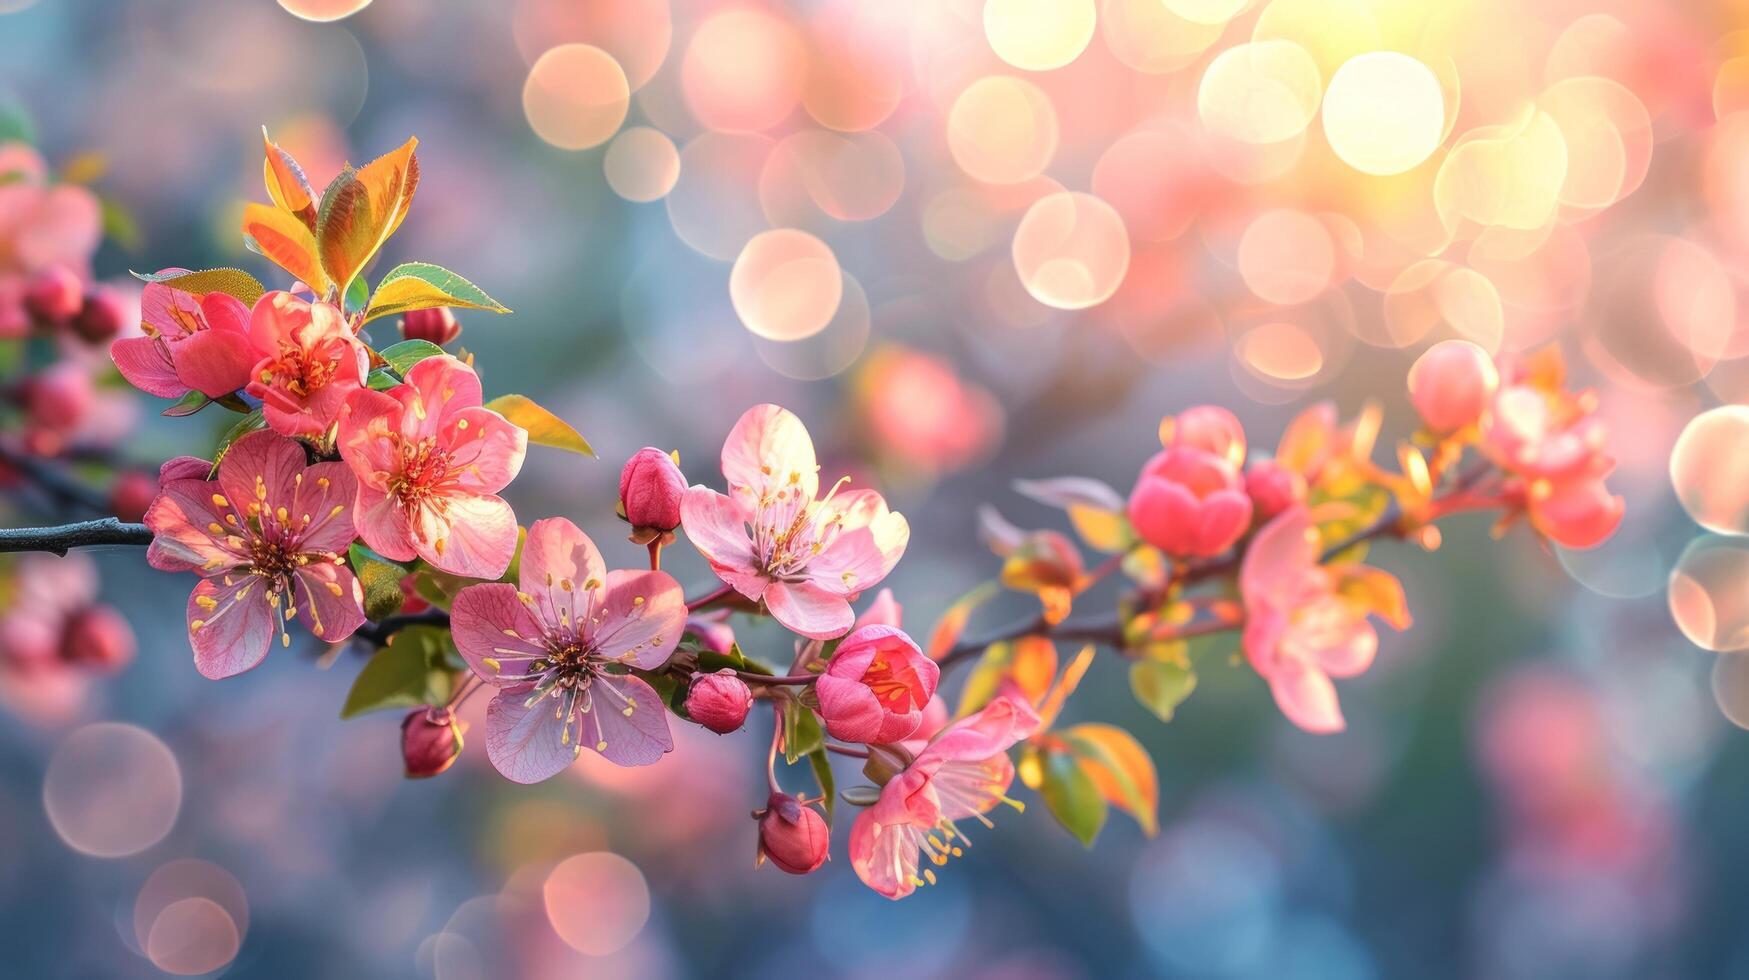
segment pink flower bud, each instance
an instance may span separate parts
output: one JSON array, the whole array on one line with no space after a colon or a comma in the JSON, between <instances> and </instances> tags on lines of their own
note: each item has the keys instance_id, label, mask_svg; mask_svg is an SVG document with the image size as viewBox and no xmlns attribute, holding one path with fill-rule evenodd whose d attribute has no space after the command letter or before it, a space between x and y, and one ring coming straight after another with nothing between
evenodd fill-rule
<instances>
[{"instance_id":1,"label":"pink flower bud","mask_svg":"<svg viewBox=\"0 0 1749 980\"><path fill-rule=\"evenodd\" d=\"M118 336L127 317L124 301L115 291L104 287L98 287L84 298L78 313L71 319L72 332L91 345L106 345Z\"/></svg>"},{"instance_id":2,"label":"pink flower bud","mask_svg":"<svg viewBox=\"0 0 1749 980\"><path fill-rule=\"evenodd\" d=\"M621 515L638 531L647 533L646 541L659 534L672 532L681 523L680 502L686 490L685 477L672 457L658 449L648 447L638 451L627 462L621 473L619 489Z\"/></svg>"},{"instance_id":3,"label":"pink flower bud","mask_svg":"<svg viewBox=\"0 0 1749 980\"><path fill-rule=\"evenodd\" d=\"M1235 543L1251 523L1253 506L1237 470L1223 457L1198 448L1176 447L1159 452L1144 468L1128 500L1128 517L1140 537L1173 557L1212 557L1225 551Z\"/></svg>"},{"instance_id":4,"label":"pink flower bud","mask_svg":"<svg viewBox=\"0 0 1749 980\"><path fill-rule=\"evenodd\" d=\"M93 605L77 612L67 620L61 640L61 657L67 662L94 667L109 672L118 671L132 661L136 648L135 636L127 623L115 609L106 605Z\"/></svg>"},{"instance_id":5,"label":"pink flower bud","mask_svg":"<svg viewBox=\"0 0 1749 980\"><path fill-rule=\"evenodd\" d=\"M448 307L440 307L408 311L401 322L401 332L406 339L427 341L442 346L455 341L461 333L461 326Z\"/></svg>"},{"instance_id":6,"label":"pink flower bud","mask_svg":"<svg viewBox=\"0 0 1749 980\"><path fill-rule=\"evenodd\" d=\"M409 713L402 722L402 745L405 773L408 778L428 778L442 773L453 764L463 748L463 727L447 707L420 707Z\"/></svg>"},{"instance_id":7,"label":"pink flower bud","mask_svg":"<svg viewBox=\"0 0 1749 980\"><path fill-rule=\"evenodd\" d=\"M800 875L814 871L827 859L830 835L829 829L824 819L815 809L788 795L774 792L769 797L766 809L756 814L759 822L759 853L779 869L789 874Z\"/></svg>"},{"instance_id":8,"label":"pink flower bud","mask_svg":"<svg viewBox=\"0 0 1749 980\"><path fill-rule=\"evenodd\" d=\"M1169 416L1162 420L1159 431L1162 444L1168 448L1190 448L1202 450L1224 459L1235 468L1243 466L1246 454L1246 438L1241 424L1231 411L1223 407L1211 405L1199 405L1186 410L1176 416Z\"/></svg>"},{"instance_id":9,"label":"pink flower bud","mask_svg":"<svg viewBox=\"0 0 1749 980\"><path fill-rule=\"evenodd\" d=\"M1290 507L1305 500L1307 493L1306 481L1302 476L1273 459L1259 460L1247 469L1245 476L1246 492L1252 501L1256 516L1261 521L1266 521Z\"/></svg>"},{"instance_id":10,"label":"pink flower bud","mask_svg":"<svg viewBox=\"0 0 1749 980\"><path fill-rule=\"evenodd\" d=\"M1528 493L1527 510L1531 523L1538 531L1560 545L1575 549L1589 549L1611 537L1622 520L1625 508L1624 498L1609 493L1604 481L1604 473L1584 475L1559 481L1535 480Z\"/></svg>"},{"instance_id":11,"label":"pink flower bud","mask_svg":"<svg viewBox=\"0 0 1749 980\"><path fill-rule=\"evenodd\" d=\"M1434 345L1419 357L1408 373L1408 386L1411 401L1429 429L1438 434L1448 434L1478 422L1500 384L1498 370L1488 353L1472 342L1461 340L1447 340Z\"/></svg>"},{"instance_id":12,"label":"pink flower bud","mask_svg":"<svg viewBox=\"0 0 1749 980\"><path fill-rule=\"evenodd\" d=\"M738 677L732 669L725 668L714 673L694 675L685 702L686 713L691 719L718 734L727 734L740 728L744 722L752 702L752 694L748 685Z\"/></svg>"},{"instance_id":13,"label":"pink flower bud","mask_svg":"<svg viewBox=\"0 0 1749 980\"><path fill-rule=\"evenodd\" d=\"M922 723L924 709L934 695L939 680L940 666L925 656L910 637L895 627L872 625L854 630L842 640L815 686L826 730L837 740L862 743L892 743L912 736Z\"/></svg>"},{"instance_id":14,"label":"pink flower bud","mask_svg":"<svg viewBox=\"0 0 1749 980\"><path fill-rule=\"evenodd\" d=\"M124 522L140 522L159 491L159 481L150 474L135 470L121 472L111 486L109 499L111 512Z\"/></svg>"},{"instance_id":15,"label":"pink flower bud","mask_svg":"<svg viewBox=\"0 0 1749 980\"><path fill-rule=\"evenodd\" d=\"M23 407L29 423L34 428L55 432L63 432L73 429L83 420L93 404L94 393L90 377L85 368L73 361L63 361L28 379L23 386Z\"/></svg>"},{"instance_id":16,"label":"pink flower bud","mask_svg":"<svg viewBox=\"0 0 1749 980\"><path fill-rule=\"evenodd\" d=\"M43 324L56 325L66 322L79 313L83 302L83 284L77 274L63 266L55 265L42 270L31 280L24 294L24 306L29 315Z\"/></svg>"}]
</instances>

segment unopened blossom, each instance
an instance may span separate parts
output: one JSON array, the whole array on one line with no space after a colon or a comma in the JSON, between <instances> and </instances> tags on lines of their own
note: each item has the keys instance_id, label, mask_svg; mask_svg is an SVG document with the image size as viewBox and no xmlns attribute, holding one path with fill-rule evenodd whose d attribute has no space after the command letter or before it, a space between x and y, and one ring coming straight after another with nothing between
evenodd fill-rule
<instances>
[{"instance_id":1,"label":"unopened blossom","mask_svg":"<svg viewBox=\"0 0 1749 980\"><path fill-rule=\"evenodd\" d=\"M87 188L77 184L52 181L48 165L35 150L23 142L0 142L0 336L17 337L30 325L23 303L26 286L39 271L59 266L83 275L89 272L90 259L102 237L102 211L96 196Z\"/></svg>"},{"instance_id":2,"label":"unopened blossom","mask_svg":"<svg viewBox=\"0 0 1749 980\"><path fill-rule=\"evenodd\" d=\"M830 830L824 819L814 807L786 794L774 791L768 799L766 807L755 814L759 829L759 859L770 861L776 868L793 875L808 874L820 867L829 855Z\"/></svg>"},{"instance_id":3,"label":"unopened blossom","mask_svg":"<svg viewBox=\"0 0 1749 980\"><path fill-rule=\"evenodd\" d=\"M77 314L83 304L84 284L79 275L66 266L54 265L38 271L26 285L23 300L27 313L40 323L54 325L65 323Z\"/></svg>"},{"instance_id":4,"label":"unopened blossom","mask_svg":"<svg viewBox=\"0 0 1749 980\"><path fill-rule=\"evenodd\" d=\"M632 539L640 543L647 543L670 535L681 523L681 501L687 489L685 478L672 456L656 448L646 447L633 455L622 468L619 485L619 512L634 528Z\"/></svg>"},{"instance_id":5,"label":"unopened blossom","mask_svg":"<svg viewBox=\"0 0 1749 980\"><path fill-rule=\"evenodd\" d=\"M406 382L383 393L366 389L353 392L342 409L337 446L358 479L357 523L362 540L379 553L398 562L419 557L441 570L466 577L492 579L503 575L515 552L519 530L509 504L497 495L519 472L526 454L527 432L483 405L480 381L471 368L447 354L424 359L408 371Z\"/></svg>"},{"instance_id":6,"label":"unopened blossom","mask_svg":"<svg viewBox=\"0 0 1749 980\"><path fill-rule=\"evenodd\" d=\"M249 337L259 359L252 368L246 392L262 401L264 416L271 429L286 435L324 436L336 422L349 395L361 391L369 369L368 353L352 332L339 308L326 302L311 302L284 290L265 293L250 310Z\"/></svg>"},{"instance_id":7,"label":"unopened blossom","mask_svg":"<svg viewBox=\"0 0 1749 980\"><path fill-rule=\"evenodd\" d=\"M86 293L78 311L72 318L69 325L73 333L90 345L108 344L115 339L126 325L128 314L128 304L115 289L100 285Z\"/></svg>"},{"instance_id":8,"label":"unopened blossom","mask_svg":"<svg viewBox=\"0 0 1749 980\"><path fill-rule=\"evenodd\" d=\"M1292 506L1306 501L1308 490L1306 478L1274 459L1262 459L1252 463L1245 471L1245 489L1253 504L1254 517L1258 520L1266 521Z\"/></svg>"},{"instance_id":9,"label":"unopened blossom","mask_svg":"<svg viewBox=\"0 0 1749 980\"><path fill-rule=\"evenodd\" d=\"M141 292L141 326L144 336L118 338L110 347L111 355L121 374L137 388L161 398L180 398L195 389L211 397L225 396L249 384L251 370L261 359L249 337L250 308L234 297L216 291L197 296L162 283L148 283ZM169 268L160 274L187 271Z\"/></svg>"},{"instance_id":10,"label":"unopened blossom","mask_svg":"<svg viewBox=\"0 0 1749 980\"><path fill-rule=\"evenodd\" d=\"M1246 618L1241 642L1248 661L1267 682L1278 705L1291 722L1312 733L1330 733L1346 727L1331 677L1353 677L1365 671L1374 660L1379 638L1367 615L1375 613L1400 630L1410 623L1399 583L1387 573L1356 564L1327 567L1319 563L1320 540L1305 506L1296 506L1276 517L1259 532L1246 551L1238 580ZM1365 589L1345 589L1350 584L1365 584ZM1371 602L1357 597L1356 593L1371 594Z\"/></svg>"},{"instance_id":11,"label":"unopened blossom","mask_svg":"<svg viewBox=\"0 0 1749 980\"><path fill-rule=\"evenodd\" d=\"M812 441L800 420L785 409L767 403L748 410L732 429L721 452L727 495L699 486L690 487L682 502L682 523L687 536L710 563L715 574L746 598L763 603L778 622L802 636L826 640L846 633L855 621L849 600L884 579L902 555L909 540L909 525L902 515L891 511L876 490L841 490L846 477L820 498L818 468Z\"/></svg>"},{"instance_id":12,"label":"unopened blossom","mask_svg":"<svg viewBox=\"0 0 1749 980\"><path fill-rule=\"evenodd\" d=\"M1215 405L1199 405L1163 419L1159 431L1164 448L1193 448L1212 454L1225 460L1235 468L1243 465L1246 456L1247 442L1241 423L1229 409Z\"/></svg>"},{"instance_id":13,"label":"unopened blossom","mask_svg":"<svg viewBox=\"0 0 1749 980\"><path fill-rule=\"evenodd\" d=\"M405 314L401 322L401 332L406 339L427 341L442 347L457 339L462 331L460 325L448 307L437 307L410 311Z\"/></svg>"},{"instance_id":14,"label":"unopened blossom","mask_svg":"<svg viewBox=\"0 0 1749 980\"><path fill-rule=\"evenodd\" d=\"M848 847L852 864L862 882L888 898L902 898L936 878L934 869L923 862L939 866L962 853L964 837L956 822L973 818L990 827L988 813L1001 803L1021 806L1006 796L1015 772L1006 750L1036 731L1040 719L1023 697L1003 692L977 712L942 729L914 758L885 784L876 803L862 811L853 823Z\"/></svg>"},{"instance_id":15,"label":"unopened blossom","mask_svg":"<svg viewBox=\"0 0 1749 980\"><path fill-rule=\"evenodd\" d=\"M135 470L125 470L118 474L110 488L109 495L110 512L125 522L137 522L142 520L145 513L157 495L159 488L158 481L150 474Z\"/></svg>"},{"instance_id":16,"label":"unopened blossom","mask_svg":"<svg viewBox=\"0 0 1749 980\"><path fill-rule=\"evenodd\" d=\"M839 740L861 743L891 743L910 737L921 724L924 709L934 695L939 678L939 665L925 656L907 634L892 626L872 625L858 628L845 637L828 662L826 670L815 682L819 711L828 732Z\"/></svg>"},{"instance_id":17,"label":"unopened blossom","mask_svg":"<svg viewBox=\"0 0 1749 980\"><path fill-rule=\"evenodd\" d=\"M421 706L410 712L402 722L402 749L405 775L409 778L428 778L446 771L460 755L463 747L463 725L448 707Z\"/></svg>"},{"instance_id":18,"label":"unopened blossom","mask_svg":"<svg viewBox=\"0 0 1749 980\"><path fill-rule=\"evenodd\" d=\"M67 662L112 673L120 670L133 660L136 650L135 635L124 617L112 606L97 604L79 610L67 621L61 640L60 656Z\"/></svg>"},{"instance_id":19,"label":"unopened blossom","mask_svg":"<svg viewBox=\"0 0 1749 980\"><path fill-rule=\"evenodd\" d=\"M144 520L155 536L146 556L153 567L170 571L192 571L202 576L187 605L188 625L197 668L208 678L225 678L255 667L265 657L276 634L284 647L291 644L285 624L295 616L318 638L331 643L346 639L363 623L362 590L344 557L355 536L351 510L357 483L344 463L307 463L303 444L272 432L258 430L234 441L219 464L216 482L204 479L204 461L172 460L161 473L162 490Z\"/></svg>"},{"instance_id":20,"label":"unopened blossom","mask_svg":"<svg viewBox=\"0 0 1749 980\"><path fill-rule=\"evenodd\" d=\"M98 579L95 564L88 555L76 552L63 557L44 554L22 554L8 570L7 604L0 608L0 662L10 669L27 671L51 667L58 660L66 630L73 617L97 601Z\"/></svg>"},{"instance_id":21,"label":"unopened blossom","mask_svg":"<svg viewBox=\"0 0 1749 980\"><path fill-rule=\"evenodd\" d=\"M704 727L719 734L726 734L738 730L744 723L752 702L752 693L745 681L741 680L730 667L715 672L699 674L693 677L688 688L685 706L687 716Z\"/></svg>"},{"instance_id":22,"label":"unopened blossom","mask_svg":"<svg viewBox=\"0 0 1749 980\"><path fill-rule=\"evenodd\" d=\"M487 709L486 740L488 757L504 776L520 783L536 783L563 771L586 746L617 765L651 765L673 748L665 704L655 690L627 669L657 670L668 661L685 626L686 608L681 588L666 572L607 570L592 541L569 520L554 518L535 522L529 529L519 569L519 584L490 583L468 586L458 593L450 611L454 641L474 673L499 690Z\"/></svg>"},{"instance_id":23,"label":"unopened blossom","mask_svg":"<svg viewBox=\"0 0 1749 980\"><path fill-rule=\"evenodd\" d=\"M1479 346L1469 341L1453 339L1440 342L1427 350L1412 365L1407 378L1410 400L1430 431L1445 435L1478 423L1499 385L1498 371L1491 356Z\"/></svg>"},{"instance_id":24,"label":"unopened blossom","mask_svg":"<svg viewBox=\"0 0 1749 980\"><path fill-rule=\"evenodd\" d=\"M1229 549L1248 528L1252 515L1252 504L1238 471L1227 459L1201 448L1177 446L1161 451L1145 465L1129 498L1127 514L1139 537L1172 556L1180 558L1216 556Z\"/></svg>"},{"instance_id":25,"label":"unopened blossom","mask_svg":"<svg viewBox=\"0 0 1749 980\"><path fill-rule=\"evenodd\" d=\"M685 628L686 633L695 637L703 649L725 656L729 655L735 644L735 634L729 620L732 610L719 609L689 614Z\"/></svg>"}]
</instances>

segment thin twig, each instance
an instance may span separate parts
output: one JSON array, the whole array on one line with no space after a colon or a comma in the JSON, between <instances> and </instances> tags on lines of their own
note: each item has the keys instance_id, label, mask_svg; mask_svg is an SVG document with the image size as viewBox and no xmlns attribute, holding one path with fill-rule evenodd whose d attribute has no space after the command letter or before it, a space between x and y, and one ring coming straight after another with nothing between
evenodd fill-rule
<instances>
[{"instance_id":1,"label":"thin twig","mask_svg":"<svg viewBox=\"0 0 1749 980\"><path fill-rule=\"evenodd\" d=\"M124 523L112 517L49 527L0 529L0 552L43 552L64 556L72 549L103 546L146 546L152 544L153 534L144 524Z\"/></svg>"},{"instance_id":2,"label":"thin twig","mask_svg":"<svg viewBox=\"0 0 1749 980\"><path fill-rule=\"evenodd\" d=\"M0 440L0 462L8 468L16 471L45 492L56 503L66 510L81 510L91 514L112 514L109 499L69 474L60 467L27 452L20 451L8 443Z\"/></svg>"}]
</instances>

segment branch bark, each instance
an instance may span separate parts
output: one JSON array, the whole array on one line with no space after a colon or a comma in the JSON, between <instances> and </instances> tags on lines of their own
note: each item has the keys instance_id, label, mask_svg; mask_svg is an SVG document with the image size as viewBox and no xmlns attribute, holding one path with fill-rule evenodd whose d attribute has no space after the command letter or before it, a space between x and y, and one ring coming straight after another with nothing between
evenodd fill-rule
<instances>
[{"instance_id":1,"label":"branch bark","mask_svg":"<svg viewBox=\"0 0 1749 980\"><path fill-rule=\"evenodd\" d=\"M103 546L148 546L154 537L146 525L124 523L112 517L50 527L10 529L0 529L0 552L44 552L64 556L72 549Z\"/></svg>"}]
</instances>

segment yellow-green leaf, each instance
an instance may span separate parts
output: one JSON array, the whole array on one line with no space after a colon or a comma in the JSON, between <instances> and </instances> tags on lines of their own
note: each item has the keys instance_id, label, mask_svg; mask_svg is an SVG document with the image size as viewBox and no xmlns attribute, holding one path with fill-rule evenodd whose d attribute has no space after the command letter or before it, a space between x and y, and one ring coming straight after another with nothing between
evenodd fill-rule
<instances>
[{"instance_id":1,"label":"yellow-green leaf","mask_svg":"<svg viewBox=\"0 0 1749 980\"><path fill-rule=\"evenodd\" d=\"M1158 830L1157 814L1159 795L1158 775L1152 759L1132 735L1123 729L1105 723L1083 723L1062 731L1059 735L1079 760L1083 769L1106 800L1132 816L1147 835L1153 836Z\"/></svg>"},{"instance_id":2,"label":"yellow-green leaf","mask_svg":"<svg viewBox=\"0 0 1749 980\"><path fill-rule=\"evenodd\" d=\"M315 239L322 269L342 291L372 259L406 216L420 176L415 150L418 140L410 139L406 144L357 170L345 168L324 191L316 219Z\"/></svg>"},{"instance_id":3,"label":"yellow-green leaf","mask_svg":"<svg viewBox=\"0 0 1749 980\"><path fill-rule=\"evenodd\" d=\"M1047 748L1028 750L1037 752L1036 770L1040 780L1037 788L1053 816L1085 845L1091 846L1105 823L1108 812L1107 801L1092 778L1084 769L1077 758L1068 752Z\"/></svg>"},{"instance_id":4,"label":"yellow-green leaf","mask_svg":"<svg viewBox=\"0 0 1749 980\"><path fill-rule=\"evenodd\" d=\"M414 625L403 628L391 636L389 643L377 651L360 672L349 692L341 713L342 719L381 709L411 707L427 704L441 704L449 700L454 681L447 648L451 642L448 631L434 626Z\"/></svg>"},{"instance_id":5,"label":"yellow-green leaf","mask_svg":"<svg viewBox=\"0 0 1749 980\"><path fill-rule=\"evenodd\" d=\"M511 311L463 277L442 267L427 263L403 263L387 272L378 284L376 294L371 298L365 317L365 321L420 309L443 307L481 310L496 313L507 313Z\"/></svg>"},{"instance_id":6,"label":"yellow-green leaf","mask_svg":"<svg viewBox=\"0 0 1749 980\"><path fill-rule=\"evenodd\" d=\"M1140 659L1132 662L1130 669L1130 686L1137 700L1163 721L1170 722L1177 708L1195 689L1197 678L1193 669L1187 665L1163 659Z\"/></svg>"},{"instance_id":7,"label":"yellow-green leaf","mask_svg":"<svg viewBox=\"0 0 1749 980\"><path fill-rule=\"evenodd\" d=\"M520 394L509 394L493 399L484 406L501 414L508 420L526 430L531 443L547 446L591 456L595 455L593 449L577 430L540 405Z\"/></svg>"},{"instance_id":8,"label":"yellow-green leaf","mask_svg":"<svg viewBox=\"0 0 1749 980\"><path fill-rule=\"evenodd\" d=\"M132 274L137 278L149 283L159 283L192 295L201 296L216 292L231 296L250 307L267 291L262 283L246 271L233 268L216 268L191 272L177 272L161 274Z\"/></svg>"},{"instance_id":9,"label":"yellow-green leaf","mask_svg":"<svg viewBox=\"0 0 1749 980\"><path fill-rule=\"evenodd\" d=\"M1048 638L1034 635L1021 638L1015 641L993 644L987 649L969 675L961 694L955 717L963 717L980 709L998 694L1004 680L1012 680L1034 706L1044 697L1057 671L1058 655L1055 646Z\"/></svg>"},{"instance_id":10,"label":"yellow-green leaf","mask_svg":"<svg viewBox=\"0 0 1749 980\"><path fill-rule=\"evenodd\" d=\"M320 295L327 293L330 281L318 257L316 237L296 216L270 205L251 202L245 206L242 229L258 251Z\"/></svg>"}]
</instances>

